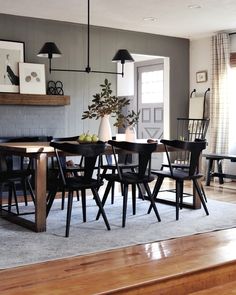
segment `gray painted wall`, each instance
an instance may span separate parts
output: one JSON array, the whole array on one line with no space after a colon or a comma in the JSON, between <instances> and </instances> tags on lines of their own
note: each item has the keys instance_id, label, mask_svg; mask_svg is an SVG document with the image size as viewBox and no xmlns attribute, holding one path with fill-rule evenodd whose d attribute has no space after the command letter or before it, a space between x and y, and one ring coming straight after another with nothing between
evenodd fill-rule
<instances>
[{"instance_id":1,"label":"gray painted wall","mask_svg":"<svg viewBox=\"0 0 236 295\"><path fill-rule=\"evenodd\" d=\"M0 39L12 40L25 42L25 62L40 63L46 63L46 80L63 81L65 94L71 95L71 105L64 107L43 107L21 106L0 106L0 136L35 135L69 136L79 134L88 130L93 133L97 133L99 121L90 120L81 120L82 112L86 109L94 94L99 91L99 84L103 82L106 77L112 82L114 92L116 92L116 76L103 74L69 73L54 72L50 75L48 71L48 60L37 57L37 53L46 41L54 41L64 55L60 58L53 60L53 67L72 68L86 68L86 41L86 26L77 24L13 16L0 14ZM189 40L185 39L127 31L96 27L91 27L91 55L90 62L93 70L116 71L116 64L111 62L111 60L118 48L127 48L131 53L166 56L170 57L170 118L171 134L175 133L175 126L176 118L187 114L189 91Z\"/></svg>"}]
</instances>

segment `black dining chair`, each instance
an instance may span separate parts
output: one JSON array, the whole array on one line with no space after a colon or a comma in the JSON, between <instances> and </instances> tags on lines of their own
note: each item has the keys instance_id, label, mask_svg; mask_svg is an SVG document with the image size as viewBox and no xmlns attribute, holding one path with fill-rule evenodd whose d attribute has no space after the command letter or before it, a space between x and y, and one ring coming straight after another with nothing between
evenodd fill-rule
<instances>
[{"instance_id":1,"label":"black dining chair","mask_svg":"<svg viewBox=\"0 0 236 295\"><path fill-rule=\"evenodd\" d=\"M153 190L153 198L156 199L162 185L164 178L169 178L175 180L176 184L175 194L176 196L175 200L176 212L176 220L180 219L179 218L179 208L182 208L183 199L183 195L184 181L191 180L199 196L200 200L207 215L209 214L205 201L204 196L201 185L200 186L199 181L203 176L199 171L199 160L201 156L202 151L206 148L206 140L197 140L197 139L193 142L178 140L166 140L162 139L160 142L164 145L168 162L167 169L156 170L152 170L152 173L157 176L157 180ZM187 152L189 155L189 165L183 169L182 167L178 168L172 163L170 153L173 152L173 148L175 150L177 149L182 152ZM152 209L150 205L149 213Z\"/></svg>"},{"instance_id":2,"label":"black dining chair","mask_svg":"<svg viewBox=\"0 0 236 295\"><path fill-rule=\"evenodd\" d=\"M130 184L132 188L132 199L133 215L137 214L136 213L136 186L140 190L144 189L147 194L146 200L150 202L158 220L161 221L156 205L154 201L149 187L149 183L155 179L151 173L151 157L157 146L156 143L137 143L122 141L117 141L111 140L107 143L111 145L116 165L116 173L109 174L105 174L104 178L108 181L104 194L102 201L102 205L104 206L110 191L114 183L117 182L122 185L123 207L122 227L125 227L126 219L127 206L128 196L128 190ZM123 153L125 154L129 153L133 155L138 155L138 165L136 169L132 171L128 171L121 169L118 160L118 156ZM97 220L100 215L100 211L97 216Z\"/></svg>"},{"instance_id":3,"label":"black dining chair","mask_svg":"<svg viewBox=\"0 0 236 295\"><path fill-rule=\"evenodd\" d=\"M61 155L61 163L63 163L63 168L64 170L67 174L67 176L75 176L81 173L83 170L82 165L83 167L83 157L79 155L79 162L77 163L73 163L75 162L71 160L67 160L67 157ZM49 193L47 197L48 200L51 189L52 184L53 186L54 179L58 177L59 171L57 165L57 160L55 156L52 156L48 165L47 190L48 188ZM77 142L79 138L79 136L71 136L69 137L53 137L51 141L62 142ZM61 196L62 201L61 206L61 210L64 210L65 200L65 192L62 187ZM77 190L77 198L79 201L79 193Z\"/></svg>"},{"instance_id":4,"label":"black dining chair","mask_svg":"<svg viewBox=\"0 0 236 295\"><path fill-rule=\"evenodd\" d=\"M33 158L29 158L20 156L5 156L6 164L2 163L5 170L7 169L9 174L9 172L14 173L14 177L19 176L17 181L15 179L15 186L16 190L19 182L23 192L24 200L26 207L28 204L28 198L27 191L29 191L32 201L35 203L33 190L34 186L34 176L35 172ZM7 143L13 143L17 142L22 143L27 142L49 142L52 138L51 136L47 136L41 135L43 136L28 136L10 137L0 138L0 142ZM39 151L40 153L40 148Z\"/></svg>"},{"instance_id":5,"label":"black dining chair","mask_svg":"<svg viewBox=\"0 0 236 295\"><path fill-rule=\"evenodd\" d=\"M12 196L14 199L17 214L25 214L19 212L18 200L17 195L17 190L22 190L24 198L25 205L28 205L28 191L32 200L35 204L35 197L32 184L34 177L34 171L32 159L21 157L23 156L14 156L14 157L2 154L0 162L0 172L1 196L6 186L8 190L8 202L7 206L10 213L12 205ZM33 142L46 141L52 137L40 136L23 136L21 137L10 137L0 138L0 143L12 143L17 142L21 143L28 142ZM26 167L24 166L26 162Z\"/></svg>"},{"instance_id":6,"label":"black dining chair","mask_svg":"<svg viewBox=\"0 0 236 295\"><path fill-rule=\"evenodd\" d=\"M133 173L138 166L138 164L134 159L130 153L124 153L121 155L117 154L117 157L119 165L119 169L127 172L128 171L133 171ZM117 166L115 160L114 155L104 155L102 158L101 167L102 171L101 175L102 179L106 179L106 174L112 173L110 174L115 174L117 169ZM114 182L111 188L111 204L114 204L115 188L115 182ZM112 137L113 140L116 140L116 137ZM122 184L121 186L121 191L122 189ZM140 196L143 197L143 195Z\"/></svg>"},{"instance_id":7,"label":"black dining chair","mask_svg":"<svg viewBox=\"0 0 236 295\"><path fill-rule=\"evenodd\" d=\"M50 210L55 198L57 191L62 188L68 192L67 218L66 221L66 237L68 237L70 228L71 215L73 200L73 192L77 191L81 192L82 209L83 221L86 222L86 190L89 189L91 190L95 201L103 217L106 226L109 231L110 227L98 193L98 189L103 185L100 175L100 156L104 153L105 147L105 143L101 142L96 143L92 144L84 144L64 142L55 142L53 141L49 144L55 149L55 153L58 164L59 172L59 176L57 182L54 183L54 187L49 195L49 199L47 205L47 215L49 214ZM84 161L84 169L82 174L71 177L67 177L67 171L62 160L61 153L73 155L79 155L83 157Z\"/></svg>"}]
</instances>

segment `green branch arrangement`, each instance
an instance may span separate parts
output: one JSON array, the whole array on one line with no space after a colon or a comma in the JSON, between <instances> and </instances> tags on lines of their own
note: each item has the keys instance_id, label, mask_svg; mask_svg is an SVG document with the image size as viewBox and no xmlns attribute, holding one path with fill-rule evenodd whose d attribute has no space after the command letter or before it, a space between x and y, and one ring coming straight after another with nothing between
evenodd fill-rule
<instances>
[{"instance_id":1,"label":"green branch arrangement","mask_svg":"<svg viewBox=\"0 0 236 295\"><path fill-rule=\"evenodd\" d=\"M130 104L130 100L126 98L119 98L113 94L112 96L111 83L105 78L104 84L100 84L101 89L101 93L93 95L92 105L88 105L88 110L83 112L82 119L98 119L106 115L109 115L116 118L116 123L115 121L114 126L119 127L125 127L128 125L137 124L139 119L140 112L137 113L133 111L129 112L126 116L122 113L122 109L126 106Z\"/></svg>"}]
</instances>

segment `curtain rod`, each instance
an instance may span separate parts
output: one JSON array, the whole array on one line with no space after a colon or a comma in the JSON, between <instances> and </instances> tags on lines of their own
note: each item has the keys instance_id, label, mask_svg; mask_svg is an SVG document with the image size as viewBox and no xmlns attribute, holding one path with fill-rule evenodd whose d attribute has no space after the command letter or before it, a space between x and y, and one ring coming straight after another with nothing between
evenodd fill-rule
<instances>
[{"instance_id":1,"label":"curtain rod","mask_svg":"<svg viewBox=\"0 0 236 295\"><path fill-rule=\"evenodd\" d=\"M229 35L235 35L236 33L236 32L231 32L233 33L229 33Z\"/></svg>"}]
</instances>

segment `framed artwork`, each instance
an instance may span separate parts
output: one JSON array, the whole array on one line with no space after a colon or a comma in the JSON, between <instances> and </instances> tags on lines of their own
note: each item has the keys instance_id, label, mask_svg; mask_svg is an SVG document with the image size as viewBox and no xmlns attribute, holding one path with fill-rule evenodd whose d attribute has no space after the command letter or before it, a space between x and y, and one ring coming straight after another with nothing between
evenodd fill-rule
<instances>
[{"instance_id":1,"label":"framed artwork","mask_svg":"<svg viewBox=\"0 0 236 295\"><path fill-rule=\"evenodd\" d=\"M46 94L46 90L45 71L45 66L44 64L24 63L19 63L20 86L20 93L25 94Z\"/></svg>"},{"instance_id":2,"label":"framed artwork","mask_svg":"<svg viewBox=\"0 0 236 295\"><path fill-rule=\"evenodd\" d=\"M196 81L197 83L206 82L207 80L207 71L200 71L196 73Z\"/></svg>"},{"instance_id":3,"label":"framed artwork","mask_svg":"<svg viewBox=\"0 0 236 295\"><path fill-rule=\"evenodd\" d=\"M19 62L24 62L24 42L16 41L0 40L0 92L9 92L18 93L19 91L19 65L18 67Z\"/></svg>"}]
</instances>

